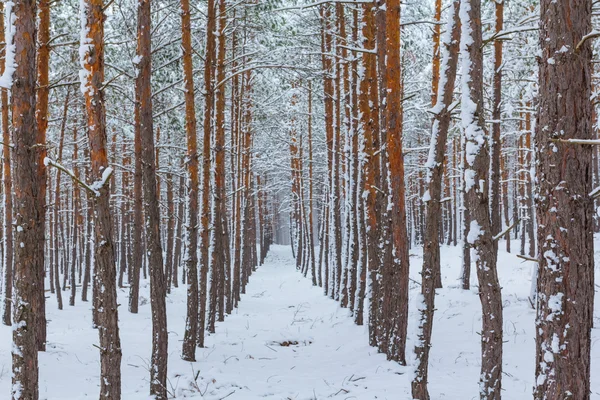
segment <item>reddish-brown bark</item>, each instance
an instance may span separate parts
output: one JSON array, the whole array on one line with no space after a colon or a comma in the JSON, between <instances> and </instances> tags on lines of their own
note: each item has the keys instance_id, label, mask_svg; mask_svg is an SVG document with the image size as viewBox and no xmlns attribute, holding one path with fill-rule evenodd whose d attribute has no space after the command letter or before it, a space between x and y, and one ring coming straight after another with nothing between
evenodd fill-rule
<instances>
[{"instance_id":1,"label":"reddish-brown bark","mask_svg":"<svg viewBox=\"0 0 600 400\"><path fill-rule=\"evenodd\" d=\"M36 104L36 121L38 126L36 142L38 157L37 163L38 191L36 202L38 209L39 220L36 228L39 236L38 257L41 261L45 259L46 201L47 179L46 168L44 161L47 154L46 143L46 133L48 125L49 70L49 63L50 49L49 45L50 37L50 2L46 0L40 0L39 7L37 68L38 85ZM44 262L38 271L42 289L36 302L37 306L36 318L38 319L38 350L45 351L46 346L46 331L45 300L43 288L45 275Z\"/></svg>"},{"instance_id":2,"label":"reddish-brown bark","mask_svg":"<svg viewBox=\"0 0 600 400\"><path fill-rule=\"evenodd\" d=\"M187 309L186 324L182 352L182 358L187 361L195 361L195 350L198 333L198 288L197 267L198 259L197 255L198 227L198 191L199 187L198 172L198 160L195 107L192 56L190 9L189 0L181 0L183 66L185 91L186 113L187 160L188 183L189 189L187 210L188 214L187 225L186 251L187 255L186 264L188 286L187 299Z\"/></svg>"},{"instance_id":3,"label":"reddish-brown bark","mask_svg":"<svg viewBox=\"0 0 600 400\"><path fill-rule=\"evenodd\" d=\"M37 138L37 126L35 118L36 96L36 45L35 41L36 23L36 0L17 0L13 7L15 32L14 39L16 68L13 76L12 95L12 135L14 162L15 220L17 228L15 234L15 276L13 314L12 389L11 393L13 400L37 400L39 396L38 379L38 335L39 319L35 317L39 310L39 293L43 291L43 285L40 281L43 259L39 259L38 242L39 211L36 204L40 184L36 174L37 166L37 152L30 151Z\"/></svg>"},{"instance_id":4,"label":"reddish-brown bark","mask_svg":"<svg viewBox=\"0 0 600 400\"><path fill-rule=\"evenodd\" d=\"M592 147L563 142L570 139L593 139L591 89L591 70L592 48L590 41L581 39L592 31L592 3L586 1L564 0L560 2L541 0L540 26L539 99L535 138L538 188L537 209L539 275L537 284L536 357L534 399L539 400L590 399L590 368L591 330L593 322L594 280L593 201L589 195L592 189Z\"/></svg>"},{"instance_id":5,"label":"reddish-brown bark","mask_svg":"<svg viewBox=\"0 0 600 400\"><path fill-rule=\"evenodd\" d=\"M167 400L167 374L168 344L166 302L166 285L165 281L160 228L161 224L159 205L159 194L156 177L157 153L155 148L152 109L151 64L151 0L138 0L137 54L139 59L137 67L138 71L136 79L136 97L138 101L141 144L142 148L142 171L145 212L147 223L145 233L150 281L150 298L152 318L152 351L150 369L150 394L157 400Z\"/></svg>"},{"instance_id":6,"label":"reddish-brown bark","mask_svg":"<svg viewBox=\"0 0 600 400\"><path fill-rule=\"evenodd\" d=\"M200 215L200 248L199 309L197 341L198 347L204 347L204 342L206 323L207 293L207 282L209 270L209 250L210 206L211 158L211 142L214 107L214 89L216 50L215 32L216 28L216 13L215 0L208 0L207 11L206 44L204 67L204 105L202 175L202 199ZM214 333L214 326L210 325L209 330ZM215 275L213 270L210 275Z\"/></svg>"},{"instance_id":7,"label":"reddish-brown bark","mask_svg":"<svg viewBox=\"0 0 600 400\"><path fill-rule=\"evenodd\" d=\"M113 228L109 199L109 190L107 182L110 177L108 171L106 120L103 89L104 81L104 2L100 0L83 0L82 4L85 23L89 30L86 36L88 44L82 60L82 66L85 70L82 79L82 88L85 98L91 167L91 176L97 184L97 193L92 194L94 205L94 228L95 232L94 251L95 282L97 303L96 307L99 337L101 374L100 381L100 399L119 399L121 395L121 374L120 370L122 354L119 335L116 287L116 265L114 257Z\"/></svg>"}]
</instances>

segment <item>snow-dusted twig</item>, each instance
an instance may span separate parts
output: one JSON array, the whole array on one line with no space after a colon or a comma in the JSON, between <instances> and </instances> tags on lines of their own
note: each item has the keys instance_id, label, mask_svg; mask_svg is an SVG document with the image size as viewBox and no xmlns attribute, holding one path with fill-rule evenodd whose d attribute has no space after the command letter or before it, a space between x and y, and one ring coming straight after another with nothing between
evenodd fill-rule
<instances>
[{"instance_id":1,"label":"snow-dusted twig","mask_svg":"<svg viewBox=\"0 0 600 400\"><path fill-rule=\"evenodd\" d=\"M324 1L320 1L312 3L303 4L303 5L294 6L279 8L271 10L273 12L279 11L296 10L302 10L313 7L329 4L334 4L338 3L345 4L360 4L371 3L370 1L360 0L326 0Z\"/></svg>"},{"instance_id":2,"label":"snow-dusted twig","mask_svg":"<svg viewBox=\"0 0 600 400\"><path fill-rule=\"evenodd\" d=\"M515 33L520 33L524 32L535 31L539 29L537 26L520 26L522 27L517 27L500 31L488 37L483 39L483 46L493 41Z\"/></svg>"},{"instance_id":3,"label":"snow-dusted twig","mask_svg":"<svg viewBox=\"0 0 600 400\"><path fill-rule=\"evenodd\" d=\"M588 40L600 37L600 31L595 31L595 30L591 32L583 37L576 46L575 50L578 51L584 43Z\"/></svg>"},{"instance_id":4,"label":"snow-dusted twig","mask_svg":"<svg viewBox=\"0 0 600 400\"><path fill-rule=\"evenodd\" d=\"M368 49L356 47L340 45L337 46L340 48L342 48L350 51L357 52L368 53L373 54L377 54L376 50L372 49Z\"/></svg>"},{"instance_id":5,"label":"snow-dusted twig","mask_svg":"<svg viewBox=\"0 0 600 400\"><path fill-rule=\"evenodd\" d=\"M44 160L44 164L47 166L52 166L65 173L72 178L75 182L79 184L88 191L96 196L100 196L99 190L104 186L109 179L112 174L112 168L107 168L100 181L95 182L91 185L89 185L77 177L74 172L65 167L59 163L50 159L47 156Z\"/></svg>"},{"instance_id":6,"label":"snow-dusted twig","mask_svg":"<svg viewBox=\"0 0 600 400\"><path fill-rule=\"evenodd\" d=\"M571 139L553 139L552 142L569 143L573 144L590 145L600 145L600 139L578 139L575 138Z\"/></svg>"},{"instance_id":7,"label":"snow-dusted twig","mask_svg":"<svg viewBox=\"0 0 600 400\"><path fill-rule=\"evenodd\" d=\"M519 222L519 219L517 219L510 225L501 232L497 234L497 235L493 237L493 240L496 241L503 237L507 233Z\"/></svg>"},{"instance_id":8,"label":"snow-dusted twig","mask_svg":"<svg viewBox=\"0 0 600 400\"><path fill-rule=\"evenodd\" d=\"M519 258L526 260L526 261L539 262L539 260L535 258L524 255L518 254L516 256Z\"/></svg>"}]
</instances>

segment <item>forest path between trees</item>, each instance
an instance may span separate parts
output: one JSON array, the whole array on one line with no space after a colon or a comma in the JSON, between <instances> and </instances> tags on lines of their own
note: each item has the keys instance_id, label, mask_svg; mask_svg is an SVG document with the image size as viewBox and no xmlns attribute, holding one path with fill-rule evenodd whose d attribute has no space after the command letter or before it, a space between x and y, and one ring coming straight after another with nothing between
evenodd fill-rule
<instances>
[{"instance_id":1,"label":"forest path between trees","mask_svg":"<svg viewBox=\"0 0 600 400\"><path fill-rule=\"evenodd\" d=\"M406 368L387 361L384 355L378 354L375 348L368 346L367 328L356 326L346 310L339 307L338 303L324 296L321 288L313 287L310 280L297 271L289 247L273 246L264 265L259 267L250 278L250 282L237 310L217 327L217 333L207 338L208 348L199 350L197 366L201 369L198 385L208 399L221 399L231 393L227 399L375 399L395 398L407 390L406 381L399 374L404 374Z\"/></svg>"}]
</instances>

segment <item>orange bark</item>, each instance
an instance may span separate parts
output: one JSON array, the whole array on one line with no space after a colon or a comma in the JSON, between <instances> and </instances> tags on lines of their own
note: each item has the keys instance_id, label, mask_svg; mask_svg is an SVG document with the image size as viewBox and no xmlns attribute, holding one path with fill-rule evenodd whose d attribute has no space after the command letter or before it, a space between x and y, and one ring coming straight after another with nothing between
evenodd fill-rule
<instances>
[{"instance_id":1,"label":"orange bark","mask_svg":"<svg viewBox=\"0 0 600 400\"><path fill-rule=\"evenodd\" d=\"M195 361L195 348L198 335L198 283L197 272L198 210L199 170L198 158L195 107L195 91L193 77L190 9L189 0L181 0L183 67L184 74L187 152L187 164L189 183L188 204L187 245L187 254L186 265L188 282L186 327L183 341L182 358L187 361Z\"/></svg>"},{"instance_id":2,"label":"orange bark","mask_svg":"<svg viewBox=\"0 0 600 400\"><path fill-rule=\"evenodd\" d=\"M37 228L39 236L39 243L45 243L46 201L47 179L46 166L43 162L47 154L46 143L46 133L48 125L49 67L49 56L50 50L49 46L50 36L50 2L47 0L41 0L39 4L39 21L38 36L39 48L37 56L38 78L38 86L36 108L36 120L38 127L36 142L38 146L38 158L37 173L39 184L39 188L37 202L39 217ZM37 302L39 308L36 316L38 319L38 349L45 352L46 342L46 330L45 301L43 290L39 293L39 298ZM38 257L43 260L45 247L41 244L38 248L39 253ZM39 278L42 283L44 282L44 268L42 267L39 272L40 276Z\"/></svg>"},{"instance_id":3,"label":"orange bark","mask_svg":"<svg viewBox=\"0 0 600 400\"><path fill-rule=\"evenodd\" d=\"M116 285L116 268L114 256L113 229L112 218L109 201L109 190L106 179L108 164L106 122L104 94L103 90L104 78L104 0L82 0L85 23L89 30L86 36L87 48L81 64L85 70L82 79L82 88L85 98L91 167L91 175L98 184L97 195L93 196L95 210L94 217L95 238L94 255L96 298L96 311L98 315L101 372L100 387L100 399L117 399L121 397L121 378L120 369L122 356L119 336Z\"/></svg>"}]
</instances>

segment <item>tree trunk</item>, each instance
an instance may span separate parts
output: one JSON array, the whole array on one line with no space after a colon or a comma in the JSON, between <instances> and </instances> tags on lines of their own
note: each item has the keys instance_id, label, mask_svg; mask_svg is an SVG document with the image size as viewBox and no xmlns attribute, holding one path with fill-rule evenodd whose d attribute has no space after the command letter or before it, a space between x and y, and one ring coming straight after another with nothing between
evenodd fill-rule
<instances>
[{"instance_id":1,"label":"tree trunk","mask_svg":"<svg viewBox=\"0 0 600 400\"><path fill-rule=\"evenodd\" d=\"M483 103L483 56L480 0L461 0L461 18L462 32L460 45L462 56L462 109L461 114L466 144L465 181L465 207L469 209L471 218L466 239L474 250L483 316L481 338L482 361L480 379L480 396L482 400L496 400L501 399L503 318L501 293L496 269L497 251L493 238L488 198L489 194L489 157L485 127Z\"/></svg>"},{"instance_id":2,"label":"tree trunk","mask_svg":"<svg viewBox=\"0 0 600 400\"><path fill-rule=\"evenodd\" d=\"M539 104L535 137L537 167L536 174L539 190L537 205L539 269L536 328L536 381L533 398L541 400L575 399L580 400L590 399L590 358L594 292L593 202L589 195L592 188L592 147L562 142L571 139L593 139L590 62L592 57L591 40L581 41L591 30L592 3L570 0L556 3L550 0L541 0L540 42L542 47L539 77Z\"/></svg>"},{"instance_id":3,"label":"tree trunk","mask_svg":"<svg viewBox=\"0 0 600 400\"><path fill-rule=\"evenodd\" d=\"M134 138L134 159L133 216L132 236L131 240L132 244L132 263L130 281L129 310L132 313L138 313L139 305L140 273L144 259L144 246L142 238L142 230L144 221L143 212L143 197L142 182L143 178L142 161L141 117L139 104L140 100L138 91L136 90L135 94L134 119L135 117Z\"/></svg>"},{"instance_id":4,"label":"tree trunk","mask_svg":"<svg viewBox=\"0 0 600 400\"><path fill-rule=\"evenodd\" d=\"M181 264L181 252L183 245L183 226L185 223L185 193L186 195L185 179L182 174L179 181L178 203L177 218L177 229L175 234L175 238L173 260L173 283L174 287L179 287L179 282L178 278L179 274L179 267ZM185 274L181 276L185 278ZM185 279L183 281L185 284Z\"/></svg>"},{"instance_id":5,"label":"tree trunk","mask_svg":"<svg viewBox=\"0 0 600 400\"><path fill-rule=\"evenodd\" d=\"M207 293L207 282L209 267L211 268L211 279L216 276L216 272L209 263L209 233L211 217L210 200L211 166L211 142L214 106L214 83L216 55L216 43L215 39L216 19L215 0L208 0L207 11L206 44L204 71L204 96L205 102L204 107L203 138L202 199L200 219L200 268L198 332L197 343L198 347L204 347L204 343L206 323ZM214 325L210 325L210 331L214 333Z\"/></svg>"},{"instance_id":6,"label":"tree trunk","mask_svg":"<svg viewBox=\"0 0 600 400\"><path fill-rule=\"evenodd\" d=\"M125 141L123 141L122 148L122 161L124 169L121 173L122 193L122 199L120 204L121 220L119 251L120 255L119 266L119 273L118 284L119 288L123 288L124 274L131 266L129 259L131 242L130 227L130 206L131 204L129 200L130 196L129 180L130 172L128 170L131 163L131 159L127 152ZM131 275L128 271L128 279L131 279Z\"/></svg>"},{"instance_id":7,"label":"tree trunk","mask_svg":"<svg viewBox=\"0 0 600 400\"><path fill-rule=\"evenodd\" d=\"M388 179L391 192L391 204L387 206L388 213L391 217L393 249L391 260L385 268L387 273L383 277L384 285L388 287L384 292L383 304L387 327L386 338L388 359L396 361L403 365L406 364L405 352L408 320L409 258L409 248L406 227L405 185L404 178L404 162L402 146L402 92L403 94L400 49L401 45L400 36L400 0L387 0L385 5L386 29L385 39L386 53L387 85L385 105L387 146L389 165Z\"/></svg>"},{"instance_id":8,"label":"tree trunk","mask_svg":"<svg viewBox=\"0 0 600 400\"><path fill-rule=\"evenodd\" d=\"M166 283L167 294L171 292L171 287L173 283L173 279L177 282L177 275L173 275L174 264L173 260L174 236L175 211L173 197L173 173L168 173L166 177L166 186L167 208L167 233L165 261Z\"/></svg>"},{"instance_id":9,"label":"tree trunk","mask_svg":"<svg viewBox=\"0 0 600 400\"><path fill-rule=\"evenodd\" d=\"M44 160L47 154L46 141L46 133L48 125L49 70L50 44L50 1L43 0L39 1L39 13L37 69L38 80L37 84L36 121L38 126L36 142L38 146L37 175L39 180L37 197L38 217L37 231L39 236L37 249L39 253L37 257L42 260L38 278L42 286L42 290L38 293L39 297L36 302L38 308L36 315L38 328L37 341L39 351L45 351L46 345L46 331L45 298L43 287L45 274L44 266L45 261L46 203L47 175Z\"/></svg>"},{"instance_id":10,"label":"tree trunk","mask_svg":"<svg viewBox=\"0 0 600 400\"><path fill-rule=\"evenodd\" d=\"M412 382L412 398L420 400L429 400L428 385L428 364L435 307L435 274L439 273L440 257L440 245L438 237L442 177L448 131L451 121L451 111L457 68L460 35L459 0L455 0L451 5L448 23L446 27L448 34L444 35L441 85L438 88L436 103L434 110L435 114L432 124L432 133L428 160L426 165L427 169L427 187L424 201L426 206L421 292L422 299L419 327L418 340L415 350L417 362L416 374Z\"/></svg>"},{"instance_id":11,"label":"tree trunk","mask_svg":"<svg viewBox=\"0 0 600 400\"><path fill-rule=\"evenodd\" d=\"M502 221L501 216L502 210L500 206L501 195L500 186L500 164L502 147L501 136L502 89L503 43L502 37L494 41L494 69L493 76L492 135L490 145L490 156L491 160L490 173L490 195L489 195L492 233L494 236L502 231ZM504 18L504 0L495 0L495 32L497 36L503 30ZM498 246L497 241L493 241L496 250Z\"/></svg>"},{"instance_id":12,"label":"tree trunk","mask_svg":"<svg viewBox=\"0 0 600 400\"><path fill-rule=\"evenodd\" d=\"M167 400L167 371L168 345L166 303L166 292L160 228L161 224L159 205L159 195L156 176L156 153L155 148L152 109L151 70L151 0L138 0L137 54L139 62L137 63L138 73L136 79L136 97L138 101L141 144L142 148L142 172L146 222L146 245L148 257L148 269L150 277L150 298L152 318L152 352L150 368L150 394L157 400Z\"/></svg>"},{"instance_id":13,"label":"tree trunk","mask_svg":"<svg viewBox=\"0 0 600 400\"><path fill-rule=\"evenodd\" d=\"M98 318L101 373L100 380L100 399L119 399L121 395L121 348L119 335L116 284L116 265L114 257L113 228L109 199L108 181L113 170L108 165L106 123L103 86L104 82L104 5L102 0L83 0L81 4L82 26L82 49L80 62L83 69L80 74L82 80L81 87L85 97L91 166L91 175L95 181L94 186L96 192L91 195L94 200L94 228L95 232L94 249L94 263L97 294L96 310Z\"/></svg>"},{"instance_id":14,"label":"tree trunk","mask_svg":"<svg viewBox=\"0 0 600 400\"><path fill-rule=\"evenodd\" d=\"M380 169L378 153L380 146L378 135L379 129L379 112L376 58L374 54L367 52L362 52L363 69L361 76L359 91L359 108L361 116L360 123L361 129L364 135L364 146L367 158L365 164L364 172L365 176L364 189L367 193L365 201L365 225L367 248L363 249L368 256L367 264L362 268L368 268L369 274L368 282L370 299L369 322L369 342L371 346L377 346L379 334L380 322L378 275L380 271L379 246L379 216L377 204L377 191L376 186L380 181ZM375 49L375 24L372 4L366 2L363 6L363 49Z\"/></svg>"},{"instance_id":15,"label":"tree trunk","mask_svg":"<svg viewBox=\"0 0 600 400\"><path fill-rule=\"evenodd\" d=\"M79 244L81 240L79 237L78 227L82 226L83 219L80 213L80 189L78 184L74 182L73 185L73 214L72 235L73 241L71 246L72 256L71 265L72 265L70 277L71 293L69 300L69 306L75 306L76 288L76 274L77 266L80 266L80 259L78 255ZM77 125L76 123L73 130L73 141L74 145L72 157L73 163L73 171L75 176L79 178L78 157L78 148Z\"/></svg>"},{"instance_id":16,"label":"tree trunk","mask_svg":"<svg viewBox=\"0 0 600 400\"><path fill-rule=\"evenodd\" d=\"M198 259L197 255L198 239L198 160L194 90L192 56L190 10L189 0L181 0L182 36L183 63L184 83L185 87L187 156L188 189L186 249L187 291L187 306L186 323L182 351L182 359L188 361L195 361L195 349L198 336L198 280L197 267ZM184 222L180 220L179 226Z\"/></svg>"},{"instance_id":17,"label":"tree trunk","mask_svg":"<svg viewBox=\"0 0 600 400\"><path fill-rule=\"evenodd\" d=\"M66 243L59 238L59 227L61 226L59 212L61 205L61 173L57 169L56 177L56 181L54 197L53 221L54 237L54 262L50 264L54 271L54 282L56 289L57 304L59 310L63 310L63 303L59 272L59 243ZM70 93L68 89L63 109L63 113L59 137L58 154L57 162L61 163L63 154L64 144L64 139L68 117L68 108ZM66 277L66 270L63 275ZM63 284L63 288L65 288L66 284ZM62 264L66 266L66 262Z\"/></svg>"},{"instance_id":18,"label":"tree trunk","mask_svg":"<svg viewBox=\"0 0 600 400\"><path fill-rule=\"evenodd\" d=\"M11 392L13 400L37 400L39 396L38 379L38 336L39 321L37 317L39 293L44 291L39 272L43 269L43 259L39 259L38 242L39 210L36 203L39 192L39 180L36 174L38 154L30 150L37 140L37 126L35 118L36 94L36 45L35 41L36 5L35 0L17 0L13 7L12 3L5 3L7 15L14 13L14 55L15 67L14 76L15 82L12 86L12 135L14 162L14 183L16 214L15 222L17 227L14 240L19 244L15 248L15 276L13 314L12 388Z\"/></svg>"}]
</instances>

